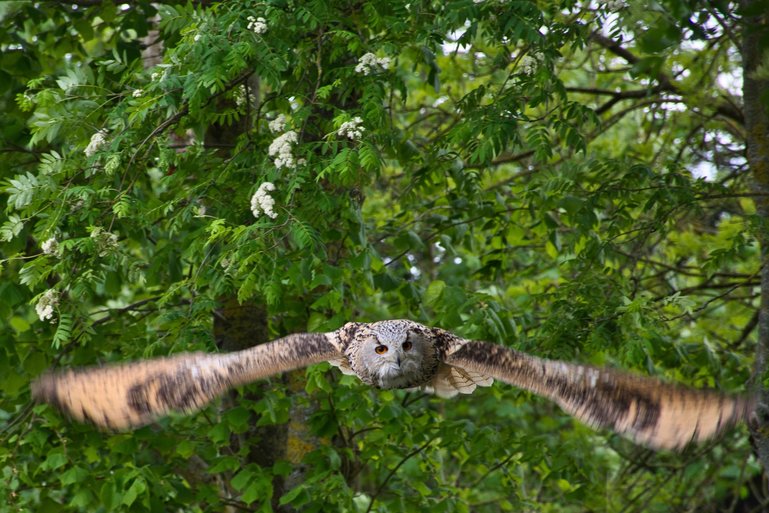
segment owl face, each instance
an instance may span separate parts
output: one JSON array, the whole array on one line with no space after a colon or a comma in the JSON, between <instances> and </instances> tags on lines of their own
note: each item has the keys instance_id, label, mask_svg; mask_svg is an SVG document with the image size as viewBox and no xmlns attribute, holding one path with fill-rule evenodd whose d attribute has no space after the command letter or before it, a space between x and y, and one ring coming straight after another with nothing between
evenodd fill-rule
<instances>
[{"instance_id":1,"label":"owl face","mask_svg":"<svg viewBox=\"0 0 769 513\"><path fill-rule=\"evenodd\" d=\"M355 354L351 361L352 367L363 381L380 388L408 388L422 385L426 380L426 362L432 367L431 358L434 351L430 344L423 327L409 321L384 321L371 324L369 328L356 333Z\"/></svg>"}]
</instances>

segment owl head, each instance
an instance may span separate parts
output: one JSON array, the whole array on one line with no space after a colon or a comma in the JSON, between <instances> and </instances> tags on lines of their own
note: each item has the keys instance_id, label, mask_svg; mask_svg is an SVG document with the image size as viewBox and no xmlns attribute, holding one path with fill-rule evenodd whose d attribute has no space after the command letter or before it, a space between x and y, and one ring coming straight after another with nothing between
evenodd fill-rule
<instances>
[{"instance_id":1,"label":"owl head","mask_svg":"<svg viewBox=\"0 0 769 513\"><path fill-rule=\"evenodd\" d=\"M383 321L361 326L355 330L353 341L348 347L347 351L351 367L364 382L382 389L397 388L408 388L423 385L429 377L437 361L433 345L431 344L425 327L407 320L395 320L393 321Z\"/></svg>"}]
</instances>

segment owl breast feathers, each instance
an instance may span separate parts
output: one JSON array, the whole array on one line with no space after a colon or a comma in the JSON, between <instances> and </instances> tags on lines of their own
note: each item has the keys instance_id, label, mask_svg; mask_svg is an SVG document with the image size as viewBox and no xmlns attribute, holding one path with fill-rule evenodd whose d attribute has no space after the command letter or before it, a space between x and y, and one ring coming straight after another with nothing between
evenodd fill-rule
<instances>
[{"instance_id":1,"label":"owl breast feathers","mask_svg":"<svg viewBox=\"0 0 769 513\"><path fill-rule=\"evenodd\" d=\"M144 425L171 411L190 412L203 407L226 390L280 373L325 361L377 388L419 388L444 397L471 393L479 386L490 386L494 379L519 387L554 401L568 413L593 427L609 429L650 447L675 449L711 438L748 416L756 404L752 397L727 395L714 391L688 388L625 372L539 358L498 345L462 339L444 330L429 327L407 320L392 320L372 323L349 323L335 332L295 334L241 351L227 354L190 353L124 364L43 374L32 386L33 396L54 406L76 419L110 429L124 429Z\"/></svg>"}]
</instances>

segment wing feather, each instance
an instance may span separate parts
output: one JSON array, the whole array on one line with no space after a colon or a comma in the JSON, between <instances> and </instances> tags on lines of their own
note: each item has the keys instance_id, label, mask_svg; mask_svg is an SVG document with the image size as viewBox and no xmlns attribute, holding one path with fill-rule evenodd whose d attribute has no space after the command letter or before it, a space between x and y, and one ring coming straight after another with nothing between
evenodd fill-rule
<instances>
[{"instance_id":1,"label":"wing feather","mask_svg":"<svg viewBox=\"0 0 769 513\"><path fill-rule=\"evenodd\" d=\"M190 412L201 408L230 388L294 369L340 357L337 334L295 334L241 351L224 354L188 353L126 364L87 368L62 372L46 373L32 384L32 394L35 399L49 403L77 420L92 423L102 428L123 429L142 426L172 411Z\"/></svg>"},{"instance_id":2,"label":"wing feather","mask_svg":"<svg viewBox=\"0 0 769 513\"><path fill-rule=\"evenodd\" d=\"M460 394L469 394L473 392L477 386L489 386L493 383L493 379L483 374L467 369L441 363L435 375L428 384L424 387L426 391L443 398L450 398Z\"/></svg>"},{"instance_id":3,"label":"wing feather","mask_svg":"<svg viewBox=\"0 0 769 513\"><path fill-rule=\"evenodd\" d=\"M675 449L680 448L693 441L698 442L714 437L740 420L745 420L755 408L755 400L751 397L727 395L711 390L699 390L671 384L656 379L618 371L538 358L497 345L469 340L446 358L446 363L483 374L530 391L554 401L564 410L592 427L610 429L648 447Z\"/></svg>"}]
</instances>

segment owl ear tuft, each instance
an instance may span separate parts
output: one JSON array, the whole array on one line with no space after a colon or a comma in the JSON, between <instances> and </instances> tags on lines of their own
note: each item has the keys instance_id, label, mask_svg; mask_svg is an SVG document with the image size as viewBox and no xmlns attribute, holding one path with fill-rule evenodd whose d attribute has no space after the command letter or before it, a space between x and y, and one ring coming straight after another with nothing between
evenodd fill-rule
<instances>
[{"instance_id":1,"label":"owl ear tuft","mask_svg":"<svg viewBox=\"0 0 769 513\"><path fill-rule=\"evenodd\" d=\"M355 336L357 332L364 323L356 322L348 322L338 330L343 339L350 340Z\"/></svg>"}]
</instances>

